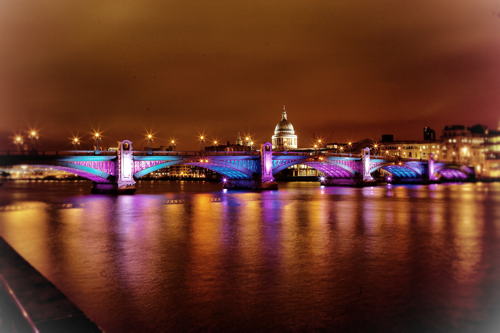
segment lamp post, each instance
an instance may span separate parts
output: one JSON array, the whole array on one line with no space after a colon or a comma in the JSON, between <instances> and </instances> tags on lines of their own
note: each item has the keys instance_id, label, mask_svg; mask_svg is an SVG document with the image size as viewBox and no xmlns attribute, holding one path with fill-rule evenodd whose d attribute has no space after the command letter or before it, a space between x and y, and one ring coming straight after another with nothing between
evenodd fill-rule
<instances>
[{"instance_id":1,"label":"lamp post","mask_svg":"<svg viewBox=\"0 0 500 333\"><path fill-rule=\"evenodd\" d=\"M206 138L206 137L204 134L200 134L198 138L200 145L200 151L203 150Z\"/></svg>"},{"instance_id":2,"label":"lamp post","mask_svg":"<svg viewBox=\"0 0 500 333\"><path fill-rule=\"evenodd\" d=\"M30 149L34 151L35 149L36 151L37 142L39 139L39 132L35 129L32 129L28 130L28 136L30 144Z\"/></svg>"},{"instance_id":3,"label":"lamp post","mask_svg":"<svg viewBox=\"0 0 500 333\"><path fill-rule=\"evenodd\" d=\"M94 141L94 150L101 150L102 148L100 146L102 139L102 135L100 131L96 130L94 130L92 134L92 137Z\"/></svg>"},{"instance_id":4,"label":"lamp post","mask_svg":"<svg viewBox=\"0 0 500 333\"><path fill-rule=\"evenodd\" d=\"M151 148L154 142L155 138L154 133L151 131L146 131L145 136L146 143L149 148Z\"/></svg>"},{"instance_id":5,"label":"lamp post","mask_svg":"<svg viewBox=\"0 0 500 333\"><path fill-rule=\"evenodd\" d=\"M76 151L79 146L81 142L80 138L77 136L73 136L71 139L71 143L73 147Z\"/></svg>"},{"instance_id":6,"label":"lamp post","mask_svg":"<svg viewBox=\"0 0 500 333\"><path fill-rule=\"evenodd\" d=\"M323 140L320 138L318 138L317 141L317 145L320 149L322 146Z\"/></svg>"},{"instance_id":7,"label":"lamp post","mask_svg":"<svg viewBox=\"0 0 500 333\"><path fill-rule=\"evenodd\" d=\"M24 143L24 138L20 135L15 135L13 139L13 142L16 147L18 151L21 151Z\"/></svg>"}]
</instances>

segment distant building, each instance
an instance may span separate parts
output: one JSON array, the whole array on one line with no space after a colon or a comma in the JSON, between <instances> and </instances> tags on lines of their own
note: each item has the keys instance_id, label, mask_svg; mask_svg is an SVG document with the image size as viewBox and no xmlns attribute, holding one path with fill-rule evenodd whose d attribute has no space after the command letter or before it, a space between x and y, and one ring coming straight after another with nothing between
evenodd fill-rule
<instances>
[{"instance_id":1,"label":"distant building","mask_svg":"<svg viewBox=\"0 0 500 333\"><path fill-rule=\"evenodd\" d=\"M500 122L497 130L490 130L486 137L485 149L485 153L484 174L485 178L493 178L500 179Z\"/></svg>"},{"instance_id":2,"label":"distant building","mask_svg":"<svg viewBox=\"0 0 500 333\"><path fill-rule=\"evenodd\" d=\"M485 156L485 146L488 130L486 126L480 125L476 125L469 127L461 125L444 126L442 137L442 153L439 158L442 160L474 166L477 175L481 176L484 170Z\"/></svg>"},{"instance_id":3,"label":"distant building","mask_svg":"<svg viewBox=\"0 0 500 333\"><path fill-rule=\"evenodd\" d=\"M439 142L417 141L398 141L394 140L389 142L385 141L380 142L374 152L378 155L414 159L424 160L428 159L431 153L437 159L439 159L441 146Z\"/></svg>"},{"instance_id":4,"label":"distant building","mask_svg":"<svg viewBox=\"0 0 500 333\"><path fill-rule=\"evenodd\" d=\"M81 179L80 177L74 174L68 172L50 168L50 167L39 166L23 165L13 166L13 167L0 170L0 173L3 179L4 178L15 180L74 180Z\"/></svg>"},{"instance_id":5,"label":"distant building","mask_svg":"<svg viewBox=\"0 0 500 333\"><path fill-rule=\"evenodd\" d=\"M200 167L182 164L178 164L165 168L155 171L151 173L144 177L144 179L169 179L174 180L178 179L195 180L215 180L220 178L220 175L213 171Z\"/></svg>"},{"instance_id":6,"label":"distant building","mask_svg":"<svg viewBox=\"0 0 500 333\"><path fill-rule=\"evenodd\" d=\"M482 137L488 133L488 129L485 125L476 124L476 125L469 127L462 125L453 125L445 126L443 130L442 137L444 139L450 138L465 137Z\"/></svg>"},{"instance_id":7,"label":"distant building","mask_svg":"<svg viewBox=\"0 0 500 333\"><path fill-rule=\"evenodd\" d=\"M424 127L423 130L423 140L426 141L436 141L436 131L429 127Z\"/></svg>"},{"instance_id":8,"label":"distant building","mask_svg":"<svg viewBox=\"0 0 500 333\"><path fill-rule=\"evenodd\" d=\"M291 122L289 122L287 118L287 114L285 108L284 108L281 119L275 128L274 134L272 137L272 146L274 150L283 150L296 149L298 146L298 139L295 133L294 128Z\"/></svg>"},{"instance_id":9,"label":"distant building","mask_svg":"<svg viewBox=\"0 0 500 333\"><path fill-rule=\"evenodd\" d=\"M486 126L478 124L470 127L463 125L450 125L443 128L442 134L440 140L436 138L436 134L434 130L426 126L423 131L423 137L424 141L395 141L392 135L383 135L381 141L378 146L378 152L376 148L373 152L382 155L404 158L419 159L428 159L431 153L437 160L467 165L473 167L478 177L487 178L500 178L500 127L497 131L493 130L488 130Z\"/></svg>"},{"instance_id":10,"label":"distant building","mask_svg":"<svg viewBox=\"0 0 500 333\"><path fill-rule=\"evenodd\" d=\"M329 142L331 143L326 143L324 148L319 149L321 150L328 151L335 153L339 153L350 152L349 149L350 151L351 146L346 143L334 142Z\"/></svg>"},{"instance_id":11,"label":"distant building","mask_svg":"<svg viewBox=\"0 0 500 333\"><path fill-rule=\"evenodd\" d=\"M385 143L389 142L393 142L394 140L394 135L392 134L382 134L381 138L381 142L385 142Z\"/></svg>"}]
</instances>

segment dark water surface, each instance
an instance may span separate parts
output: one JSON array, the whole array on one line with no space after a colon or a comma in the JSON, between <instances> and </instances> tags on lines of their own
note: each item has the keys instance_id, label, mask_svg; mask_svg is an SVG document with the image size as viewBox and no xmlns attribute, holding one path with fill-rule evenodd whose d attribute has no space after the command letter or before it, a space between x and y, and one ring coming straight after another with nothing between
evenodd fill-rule
<instances>
[{"instance_id":1,"label":"dark water surface","mask_svg":"<svg viewBox=\"0 0 500 333\"><path fill-rule=\"evenodd\" d=\"M336 329L340 331L498 332L500 328L500 183L358 188L320 188L317 183L282 184L279 191L257 193L220 191L218 185L198 183L142 183L137 195L129 196L90 195L88 183L6 183L0 189L0 234L33 265L54 283L101 327L111 332L209 329L220 330Z\"/></svg>"}]
</instances>

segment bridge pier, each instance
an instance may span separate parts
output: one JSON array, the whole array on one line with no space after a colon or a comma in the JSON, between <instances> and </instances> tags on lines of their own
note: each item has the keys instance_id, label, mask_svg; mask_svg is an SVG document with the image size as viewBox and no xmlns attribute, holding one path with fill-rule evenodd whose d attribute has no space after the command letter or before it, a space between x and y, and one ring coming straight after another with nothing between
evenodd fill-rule
<instances>
[{"instance_id":1,"label":"bridge pier","mask_svg":"<svg viewBox=\"0 0 500 333\"><path fill-rule=\"evenodd\" d=\"M362 185L372 185L376 183L375 179L371 176L371 163L370 152L370 148L366 147L362 151Z\"/></svg>"},{"instance_id":2,"label":"bridge pier","mask_svg":"<svg viewBox=\"0 0 500 333\"><path fill-rule=\"evenodd\" d=\"M377 184L376 180L372 177L370 173L371 169L370 148L367 147L362 150L362 153L360 173L356 173L352 178L337 178L326 176L320 178L320 184L324 186L371 186Z\"/></svg>"},{"instance_id":3,"label":"bridge pier","mask_svg":"<svg viewBox=\"0 0 500 333\"><path fill-rule=\"evenodd\" d=\"M431 183L437 182L438 180L438 179L435 173L435 167L434 154L432 153L430 153L427 165L427 181Z\"/></svg>"},{"instance_id":4,"label":"bridge pier","mask_svg":"<svg viewBox=\"0 0 500 333\"><path fill-rule=\"evenodd\" d=\"M135 192L136 188L136 182L133 176L134 166L132 142L128 140L124 140L118 143L117 158L115 165L115 172L116 176L107 183L93 183L92 193L113 194L131 194Z\"/></svg>"},{"instance_id":5,"label":"bridge pier","mask_svg":"<svg viewBox=\"0 0 500 333\"><path fill-rule=\"evenodd\" d=\"M261 145L260 158L260 174L256 175L253 179L225 179L223 183L223 187L229 189L244 189L260 191L261 190L277 190L278 186L274 179L273 174L272 144L268 142Z\"/></svg>"}]
</instances>

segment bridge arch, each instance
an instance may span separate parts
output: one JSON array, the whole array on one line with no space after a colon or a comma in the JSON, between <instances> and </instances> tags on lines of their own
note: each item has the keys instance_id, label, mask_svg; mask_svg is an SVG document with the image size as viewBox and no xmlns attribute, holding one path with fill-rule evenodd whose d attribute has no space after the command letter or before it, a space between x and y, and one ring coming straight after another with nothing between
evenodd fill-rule
<instances>
[{"instance_id":1,"label":"bridge arch","mask_svg":"<svg viewBox=\"0 0 500 333\"><path fill-rule=\"evenodd\" d=\"M301 164L303 164L313 168L323 173L325 176L333 178L354 178L354 172L345 167L338 164L333 163L317 162L305 162Z\"/></svg>"},{"instance_id":2,"label":"bridge arch","mask_svg":"<svg viewBox=\"0 0 500 333\"><path fill-rule=\"evenodd\" d=\"M109 183L114 176L102 171L89 167L77 165L66 165L44 164L30 164L29 167L42 168L47 168L66 172L71 173L91 181L101 183Z\"/></svg>"},{"instance_id":3,"label":"bridge arch","mask_svg":"<svg viewBox=\"0 0 500 333\"><path fill-rule=\"evenodd\" d=\"M108 183L114 181L116 174L116 169L115 164L116 156L108 155L71 155L61 156L57 154L44 154L40 155L15 155L5 156L0 160L0 164L6 166L25 165L29 166L63 171L71 173L92 181L102 183Z\"/></svg>"},{"instance_id":4,"label":"bridge arch","mask_svg":"<svg viewBox=\"0 0 500 333\"><path fill-rule=\"evenodd\" d=\"M411 164L407 163L403 164L389 163L386 163L375 166L377 167L370 169L370 175L378 171L382 170L385 172L390 174L392 178L400 180L415 180L423 178L423 170Z\"/></svg>"},{"instance_id":5,"label":"bridge arch","mask_svg":"<svg viewBox=\"0 0 500 333\"><path fill-rule=\"evenodd\" d=\"M191 162L182 164L188 165L195 166L207 169L215 172L229 179L252 179L254 175L245 170L241 170L236 168L209 162Z\"/></svg>"},{"instance_id":6,"label":"bridge arch","mask_svg":"<svg viewBox=\"0 0 500 333\"><path fill-rule=\"evenodd\" d=\"M140 160L138 163L135 159L134 162L134 178L140 178L146 175L155 171L175 165L181 163L181 160L167 160L153 161L149 161L151 163L147 163L148 161L144 161Z\"/></svg>"},{"instance_id":7,"label":"bridge arch","mask_svg":"<svg viewBox=\"0 0 500 333\"><path fill-rule=\"evenodd\" d=\"M447 165L443 163L437 166L435 174L438 180L464 180L472 178L474 175L474 171L470 168L466 166L452 165Z\"/></svg>"},{"instance_id":8,"label":"bridge arch","mask_svg":"<svg viewBox=\"0 0 500 333\"><path fill-rule=\"evenodd\" d=\"M234 157L228 158L224 156L208 157L201 156L198 158L184 158L176 156L165 156L160 158L147 156L141 156L134 159L134 176L136 179L158 170L164 168L176 165L187 165L194 166L210 170L217 173L226 178L231 179L252 179L256 173L260 172L260 167L258 159L250 159L246 158L236 159Z\"/></svg>"},{"instance_id":9,"label":"bridge arch","mask_svg":"<svg viewBox=\"0 0 500 333\"><path fill-rule=\"evenodd\" d=\"M280 156L280 158L273 160L273 175L274 175L294 165L306 165L324 174L325 176L333 178L353 178L357 173L355 166L351 166L343 162L350 162L350 159L342 160L344 159L333 159L321 157L297 156Z\"/></svg>"}]
</instances>

